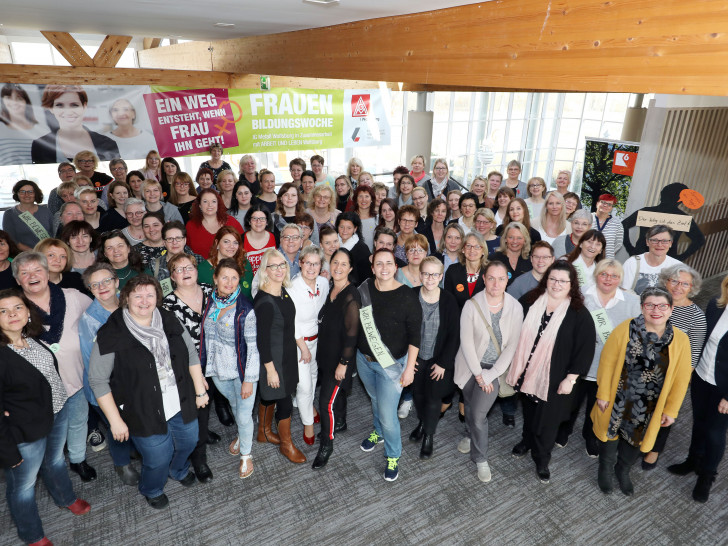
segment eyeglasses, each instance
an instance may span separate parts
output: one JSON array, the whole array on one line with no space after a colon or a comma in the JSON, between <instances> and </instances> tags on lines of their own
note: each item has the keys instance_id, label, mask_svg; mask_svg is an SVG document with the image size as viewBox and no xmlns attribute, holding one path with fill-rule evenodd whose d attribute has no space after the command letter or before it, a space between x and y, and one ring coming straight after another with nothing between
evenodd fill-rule
<instances>
[{"instance_id":1,"label":"eyeglasses","mask_svg":"<svg viewBox=\"0 0 728 546\"><path fill-rule=\"evenodd\" d=\"M286 263L282 263L278 264L270 264L266 266L266 267L272 271L274 271L285 270L285 269L287 265Z\"/></svg>"},{"instance_id":2,"label":"eyeglasses","mask_svg":"<svg viewBox=\"0 0 728 546\"><path fill-rule=\"evenodd\" d=\"M692 285L692 283L688 282L682 282L678 280L674 279L670 279L668 282L671 286L675 288L679 286L685 289L689 289Z\"/></svg>"},{"instance_id":3,"label":"eyeglasses","mask_svg":"<svg viewBox=\"0 0 728 546\"><path fill-rule=\"evenodd\" d=\"M421 272L420 274L423 279L431 279L435 280L439 279L442 275L441 273L433 273Z\"/></svg>"},{"instance_id":4,"label":"eyeglasses","mask_svg":"<svg viewBox=\"0 0 728 546\"><path fill-rule=\"evenodd\" d=\"M251 217L251 222L264 222L266 221L266 217Z\"/></svg>"},{"instance_id":5,"label":"eyeglasses","mask_svg":"<svg viewBox=\"0 0 728 546\"><path fill-rule=\"evenodd\" d=\"M612 208L614 207L614 203L603 201L599 201L599 203L600 205L608 208Z\"/></svg>"},{"instance_id":6,"label":"eyeglasses","mask_svg":"<svg viewBox=\"0 0 728 546\"><path fill-rule=\"evenodd\" d=\"M564 286L568 284L570 284L571 281L567 279L568 280L563 280L550 277L549 276L548 281L558 286Z\"/></svg>"},{"instance_id":7,"label":"eyeglasses","mask_svg":"<svg viewBox=\"0 0 728 546\"><path fill-rule=\"evenodd\" d=\"M311 231L312 231L312 228L306 225L299 225L304 231L305 232L306 230Z\"/></svg>"},{"instance_id":8,"label":"eyeglasses","mask_svg":"<svg viewBox=\"0 0 728 546\"><path fill-rule=\"evenodd\" d=\"M118 166L110 169L111 172L124 171L126 170L126 168L122 166Z\"/></svg>"},{"instance_id":9,"label":"eyeglasses","mask_svg":"<svg viewBox=\"0 0 728 546\"><path fill-rule=\"evenodd\" d=\"M656 309L660 311L667 311L670 307L670 305L666 303L661 304L645 303L644 302L643 307L643 308L648 311L652 311Z\"/></svg>"},{"instance_id":10,"label":"eyeglasses","mask_svg":"<svg viewBox=\"0 0 728 546\"><path fill-rule=\"evenodd\" d=\"M180 274L187 272L191 272L195 270L197 268L193 265L190 265L182 267L178 267L173 270L175 273Z\"/></svg>"},{"instance_id":11,"label":"eyeglasses","mask_svg":"<svg viewBox=\"0 0 728 546\"><path fill-rule=\"evenodd\" d=\"M437 167L436 166L434 170L443 170L447 171L448 170L447 167L441 166Z\"/></svg>"},{"instance_id":12,"label":"eyeglasses","mask_svg":"<svg viewBox=\"0 0 728 546\"><path fill-rule=\"evenodd\" d=\"M402 224L412 224L416 223L416 220L412 219L401 219L399 223Z\"/></svg>"},{"instance_id":13,"label":"eyeglasses","mask_svg":"<svg viewBox=\"0 0 728 546\"><path fill-rule=\"evenodd\" d=\"M77 162L80 163L94 163L94 160L92 159L78 159Z\"/></svg>"},{"instance_id":14,"label":"eyeglasses","mask_svg":"<svg viewBox=\"0 0 728 546\"><path fill-rule=\"evenodd\" d=\"M302 264L306 267L320 267L322 263L318 262L311 262L307 261Z\"/></svg>"},{"instance_id":15,"label":"eyeglasses","mask_svg":"<svg viewBox=\"0 0 728 546\"><path fill-rule=\"evenodd\" d=\"M300 236L296 235L297 236L293 236L287 235L289 236L282 236L281 238L282 240L293 241L298 241L302 238Z\"/></svg>"},{"instance_id":16,"label":"eyeglasses","mask_svg":"<svg viewBox=\"0 0 728 546\"><path fill-rule=\"evenodd\" d=\"M186 182L175 182L174 185L176 187L181 187L188 186L188 183Z\"/></svg>"},{"instance_id":17,"label":"eyeglasses","mask_svg":"<svg viewBox=\"0 0 728 546\"><path fill-rule=\"evenodd\" d=\"M35 191L31 189L32 190L19 190L18 193L20 195L31 195L35 193Z\"/></svg>"},{"instance_id":18,"label":"eyeglasses","mask_svg":"<svg viewBox=\"0 0 728 546\"><path fill-rule=\"evenodd\" d=\"M128 212L124 214L128 217L142 217L145 213L145 211L140 211L136 212Z\"/></svg>"},{"instance_id":19,"label":"eyeglasses","mask_svg":"<svg viewBox=\"0 0 728 546\"><path fill-rule=\"evenodd\" d=\"M89 284L89 288L92 290L96 290L103 286L103 287L107 287L111 285L115 279L114 277L108 277L98 282L94 282Z\"/></svg>"},{"instance_id":20,"label":"eyeglasses","mask_svg":"<svg viewBox=\"0 0 728 546\"><path fill-rule=\"evenodd\" d=\"M606 280L619 280L621 276L614 274L609 274L605 272L602 272L598 275L601 279Z\"/></svg>"},{"instance_id":21,"label":"eyeglasses","mask_svg":"<svg viewBox=\"0 0 728 546\"><path fill-rule=\"evenodd\" d=\"M672 243L672 239L663 239L651 238L647 240L654 245L669 245Z\"/></svg>"},{"instance_id":22,"label":"eyeglasses","mask_svg":"<svg viewBox=\"0 0 728 546\"><path fill-rule=\"evenodd\" d=\"M182 236L177 236L179 237L169 237L165 238L165 242L170 243L178 243L183 242L186 238Z\"/></svg>"},{"instance_id":23,"label":"eyeglasses","mask_svg":"<svg viewBox=\"0 0 728 546\"><path fill-rule=\"evenodd\" d=\"M465 244L464 247L465 250L475 250L477 249L482 250L482 247L478 244Z\"/></svg>"},{"instance_id":24,"label":"eyeglasses","mask_svg":"<svg viewBox=\"0 0 728 546\"><path fill-rule=\"evenodd\" d=\"M421 254L425 254L426 251L424 249L420 248L412 248L408 250L407 253L412 254L416 254L420 255Z\"/></svg>"},{"instance_id":25,"label":"eyeglasses","mask_svg":"<svg viewBox=\"0 0 728 546\"><path fill-rule=\"evenodd\" d=\"M61 169L59 172L59 174L74 174L76 173L75 169L65 168L67 169Z\"/></svg>"},{"instance_id":26,"label":"eyeglasses","mask_svg":"<svg viewBox=\"0 0 728 546\"><path fill-rule=\"evenodd\" d=\"M549 255L540 256L538 255L532 255L531 258L536 261L545 261L553 259L553 256Z\"/></svg>"}]
</instances>

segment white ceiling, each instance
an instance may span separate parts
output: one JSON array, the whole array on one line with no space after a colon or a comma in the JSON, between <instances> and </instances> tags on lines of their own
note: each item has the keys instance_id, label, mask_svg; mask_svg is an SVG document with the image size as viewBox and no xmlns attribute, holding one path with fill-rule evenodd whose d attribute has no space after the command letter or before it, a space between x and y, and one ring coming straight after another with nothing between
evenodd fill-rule
<instances>
[{"instance_id":1,"label":"white ceiling","mask_svg":"<svg viewBox=\"0 0 728 546\"><path fill-rule=\"evenodd\" d=\"M0 32L7 36L25 34L29 31L49 30L98 35L112 34L138 37L167 37L198 40L212 40L284 32L331 25L366 19L420 12L468 4L477 3L471 0L341 0L339 5L317 5L297 0L104 0L3 0L0 15ZM234 28L215 28L214 23L234 23Z\"/></svg>"}]
</instances>

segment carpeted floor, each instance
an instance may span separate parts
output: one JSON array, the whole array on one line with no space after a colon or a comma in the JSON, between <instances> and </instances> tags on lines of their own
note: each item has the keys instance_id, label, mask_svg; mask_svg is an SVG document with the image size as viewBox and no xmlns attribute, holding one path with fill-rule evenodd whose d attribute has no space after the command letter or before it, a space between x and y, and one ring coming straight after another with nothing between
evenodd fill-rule
<instances>
[{"instance_id":1,"label":"carpeted floor","mask_svg":"<svg viewBox=\"0 0 728 546\"><path fill-rule=\"evenodd\" d=\"M253 444L255 471L248 480L237 479L237 459L227 454L227 446L234 436L234 428L221 427L213 413L211 428L222 434L223 441L207 450L215 480L186 489L174 481L166 486L171 506L161 511L150 509L134 487L123 486L114 472L108 450L89 454L88 460L98 470L99 480L85 485L72 473L77 493L93 505L90 514L78 518L55 506L42 486L38 486L38 503L47 536L57 545L198 544L567 544L728 544L728 484L725 460L707 505L695 503L690 497L695 477L680 478L669 474L664 467L685 458L691 426L689 399L685 403L657 469L647 473L636 466L632 471L636 494L630 499L617 492L605 497L596 486L597 461L586 456L580 434L575 432L566 448L554 450L550 485L539 483L531 458L514 459L509 452L520 437L520 410L515 431L502 426L499 406L491 412L491 465L494 480L484 485L477 480L474 463L455 449L463 431L454 408L441 421L435 440L435 456L429 461L418 460L419 446L406 441L417 422L413 412L401 422L404 446L399 479L393 483L383 481L384 455L382 444L369 454L361 451L358 444L372 430L369 399L357 379L349 403L349 429L337 438L334 455L325 469L315 472L309 467L319 445L304 446L298 413L294 413L294 439L310 459L308 464L296 466L284 459L273 445ZM0 544L19 544L5 502L0 510Z\"/></svg>"}]
</instances>

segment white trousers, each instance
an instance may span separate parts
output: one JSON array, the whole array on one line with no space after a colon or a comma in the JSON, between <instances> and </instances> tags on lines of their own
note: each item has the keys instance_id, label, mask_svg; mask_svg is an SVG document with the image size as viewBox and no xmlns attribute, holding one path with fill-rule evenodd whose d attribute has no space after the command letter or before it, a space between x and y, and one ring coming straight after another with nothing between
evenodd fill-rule
<instances>
[{"instance_id":1,"label":"white trousers","mask_svg":"<svg viewBox=\"0 0 728 546\"><path fill-rule=\"evenodd\" d=\"M303 425L314 425L314 415L313 404L318 374L318 368L316 360L317 339L305 342L311 354L312 358L309 363L305 363L301 360L300 349L298 352L298 365L299 379L296 394L296 399L297 405L301 419Z\"/></svg>"}]
</instances>

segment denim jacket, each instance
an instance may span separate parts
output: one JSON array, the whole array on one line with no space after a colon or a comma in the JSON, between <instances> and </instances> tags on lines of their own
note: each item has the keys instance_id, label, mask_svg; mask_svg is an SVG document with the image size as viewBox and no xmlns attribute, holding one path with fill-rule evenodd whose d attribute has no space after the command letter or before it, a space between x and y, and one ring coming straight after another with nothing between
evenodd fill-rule
<instances>
[{"instance_id":1,"label":"denim jacket","mask_svg":"<svg viewBox=\"0 0 728 546\"><path fill-rule=\"evenodd\" d=\"M88 402L95 406L99 406L89 384L88 376L90 356L94 345L96 341L96 335L100 327L105 324L111 314L95 298L81 318L79 322L79 331L80 345L84 367L83 378L83 388L85 396Z\"/></svg>"}]
</instances>

